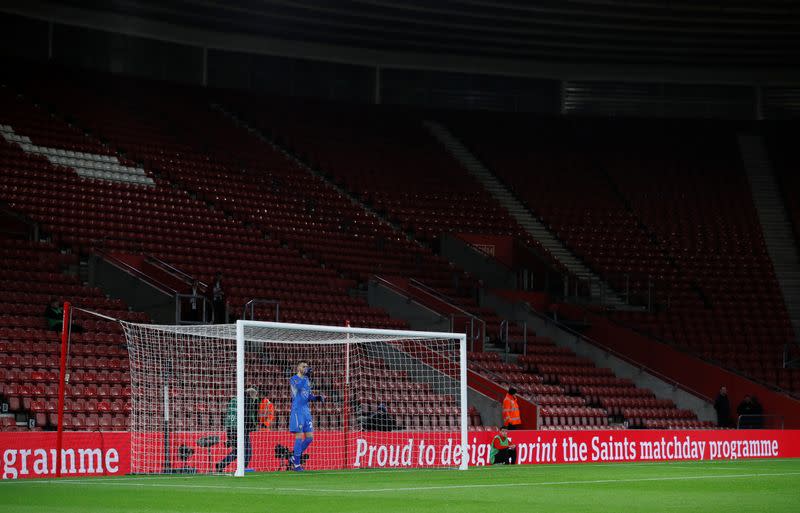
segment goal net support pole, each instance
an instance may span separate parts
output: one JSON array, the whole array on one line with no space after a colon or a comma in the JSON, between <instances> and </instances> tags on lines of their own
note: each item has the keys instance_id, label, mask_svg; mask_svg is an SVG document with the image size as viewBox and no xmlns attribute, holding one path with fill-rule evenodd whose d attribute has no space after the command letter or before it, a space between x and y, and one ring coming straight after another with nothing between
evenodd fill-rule
<instances>
[{"instance_id":1,"label":"goal net support pole","mask_svg":"<svg viewBox=\"0 0 800 513\"><path fill-rule=\"evenodd\" d=\"M350 346L349 341L350 335L348 332L347 337L348 342L345 347L345 377L344 400L344 404L343 408L344 412L343 419L343 429L345 437L344 443L343 466L347 466L349 450L350 450L348 437L350 429L349 420L350 411L349 410L349 397L350 375ZM345 325L348 329L350 326L350 322L346 321Z\"/></svg>"},{"instance_id":2,"label":"goal net support pole","mask_svg":"<svg viewBox=\"0 0 800 513\"><path fill-rule=\"evenodd\" d=\"M461 450L462 458L459 466L459 470L466 470L468 467L468 401L467 378L467 358L466 335L459 339L459 388L460 392L459 397L459 420L460 432Z\"/></svg>"},{"instance_id":3,"label":"goal net support pole","mask_svg":"<svg viewBox=\"0 0 800 513\"><path fill-rule=\"evenodd\" d=\"M65 405L66 383L67 382L66 373L72 312L70 302L65 302L63 306L61 341L61 349L59 367L59 383L58 394L57 417L56 456L56 477L61 477L61 457L63 442L64 411Z\"/></svg>"},{"instance_id":4,"label":"goal net support pole","mask_svg":"<svg viewBox=\"0 0 800 513\"><path fill-rule=\"evenodd\" d=\"M235 474L238 478L244 475L246 469L245 452L246 454L245 443L245 401L245 350L244 327L243 321L237 321L236 328L236 380L237 418L237 465Z\"/></svg>"}]
</instances>

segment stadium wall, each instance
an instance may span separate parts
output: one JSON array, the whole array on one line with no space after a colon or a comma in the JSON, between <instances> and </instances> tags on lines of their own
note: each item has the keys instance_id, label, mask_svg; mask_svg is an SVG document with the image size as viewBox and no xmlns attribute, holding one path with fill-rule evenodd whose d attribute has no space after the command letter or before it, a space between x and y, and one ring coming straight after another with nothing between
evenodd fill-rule
<instances>
[{"instance_id":1,"label":"stadium wall","mask_svg":"<svg viewBox=\"0 0 800 513\"><path fill-rule=\"evenodd\" d=\"M425 305L415 301L404 292L396 288L391 282L375 277L368 282L368 302L370 306L382 308L395 318L406 319L411 329L423 331L450 331L451 326L449 318Z\"/></svg>"},{"instance_id":2,"label":"stadium wall","mask_svg":"<svg viewBox=\"0 0 800 513\"><path fill-rule=\"evenodd\" d=\"M122 263L118 264L98 254L93 254L89 260L89 285L100 288L112 297L122 299L136 310L146 312L156 323L170 324L174 323L176 315L174 293L159 289L155 284L149 283L132 273L137 270L132 267L128 270L122 268Z\"/></svg>"}]
</instances>

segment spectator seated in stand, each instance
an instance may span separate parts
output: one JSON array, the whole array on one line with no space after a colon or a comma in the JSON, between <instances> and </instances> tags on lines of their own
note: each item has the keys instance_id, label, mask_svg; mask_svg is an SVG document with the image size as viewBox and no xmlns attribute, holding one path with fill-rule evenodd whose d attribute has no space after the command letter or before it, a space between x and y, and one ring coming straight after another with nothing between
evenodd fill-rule
<instances>
[{"instance_id":1,"label":"spectator seated in stand","mask_svg":"<svg viewBox=\"0 0 800 513\"><path fill-rule=\"evenodd\" d=\"M363 419L362 426L363 430L368 431L392 431L397 429L397 425L393 417L389 415L385 404L381 403L378 406L376 411Z\"/></svg>"},{"instance_id":2,"label":"spectator seated in stand","mask_svg":"<svg viewBox=\"0 0 800 513\"><path fill-rule=\"evenodd\" d=\"M61 332L63 325L63 302L56 298L51 298L49 305L46 308L44 312L44 316L48 326L48 329L52 331ZM80 326L73 323L71 326L71 331L77 333L81 333L85 330Z\"/></svg>"},{"instance_id":3,"label":"spectator seated in stand","mask_svg":"<svg viewBox=\"0 0 800 513\"><path fill-rule=\"evenodd\" d=\"M761 425L761 417L763 410L760 405L751 395L746 395L737 408L738 420L738 429L758 429Z\"/></svg>"}]
</instances>

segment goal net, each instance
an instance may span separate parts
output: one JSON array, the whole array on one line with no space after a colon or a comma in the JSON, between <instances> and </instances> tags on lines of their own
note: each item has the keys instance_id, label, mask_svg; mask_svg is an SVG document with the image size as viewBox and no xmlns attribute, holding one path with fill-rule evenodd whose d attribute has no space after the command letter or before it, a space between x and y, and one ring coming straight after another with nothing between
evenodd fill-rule
<instances>
[{"instance_id":1,"label":"goal net","mask_svg":"<svg viewBox=\"0 0 800 513\"><path fill-rule=\"evenodd\" d=\"M228 325L170 326L123 323L129 350L131 370L131 472L136 473L232 473L243 476L246 471L294 470L296 464L307 470L370 468L449 467L467 468L467 419L465 334L420 332L246 321ZM312 370L308 376L304 371L306 364ZM308 410L303 407L307 396Z\"/></svg>"}]
</instances>

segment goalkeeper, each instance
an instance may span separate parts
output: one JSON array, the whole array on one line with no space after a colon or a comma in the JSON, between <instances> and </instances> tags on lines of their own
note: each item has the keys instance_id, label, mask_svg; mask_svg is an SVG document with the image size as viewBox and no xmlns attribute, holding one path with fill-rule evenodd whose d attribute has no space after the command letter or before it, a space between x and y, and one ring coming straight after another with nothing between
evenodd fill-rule
<instances>
[{"instance_id":1,"label":"goalkeeper","mask_svg":"<svg viewBox=\"0 0 800 513\"><path fill-rule=\"evenodd\" d=\"M290 414L289 429L295 436L294 448L292 458L293 471L304 471L301 465L303 453L313 441L313 427L311 414L309 406L309 402L315 401L324 402L325 398L321 395L312 394L310 379L311 375L311 369L306 361L299 361L296 368L297 373L290 378L290 385L292 400L292 408Z\"/></svg>"}]
</instances>

